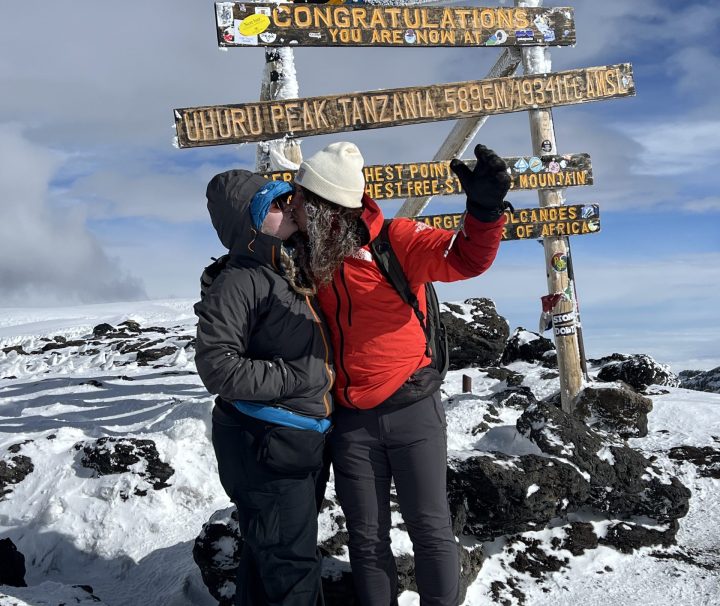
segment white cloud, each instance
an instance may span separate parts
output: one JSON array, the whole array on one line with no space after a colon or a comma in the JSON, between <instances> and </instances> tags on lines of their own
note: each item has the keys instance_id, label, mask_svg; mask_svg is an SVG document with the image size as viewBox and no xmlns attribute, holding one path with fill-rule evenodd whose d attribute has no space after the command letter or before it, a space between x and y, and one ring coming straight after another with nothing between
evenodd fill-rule
<instances>
[{"instance_id":1,"label":"white cloud","mask_svg":"<svg viewBox=\"0 0 720 606\"><path fill-rule=\"evenodd\" d=\"M90 302L108 300L123 300L141 298L144 294L140 281L126 276L116 261L108 258L97 241L86 229L83 215L70 209L53 209L48 202L48 184L64 159L63 155L29 142L17 126L0 125L0 193L3 210L3 220L0 224L0 304L54 304L60 302Z\"/></svg>"},{"instance_id":2,"label":"white cloud","mask_svg":"<svg viewBox=\"0 0 720 606\"><path fill-rule=\"evenodd\" d=\"M658 176L678 175L704 172L716 168L718 155L720 151L720 120L705 120L694 122L682 122L636 126L627 124L624 129L643 149L639 157L640 163L634 171L640 174Z\"/></svg>"}]
</instances>

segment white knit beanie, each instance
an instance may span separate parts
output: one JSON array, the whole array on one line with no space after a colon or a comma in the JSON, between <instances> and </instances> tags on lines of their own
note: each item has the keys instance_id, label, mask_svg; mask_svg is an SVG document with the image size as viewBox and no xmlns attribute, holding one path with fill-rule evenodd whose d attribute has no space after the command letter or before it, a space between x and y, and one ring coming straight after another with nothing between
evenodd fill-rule
<instances>
[{"instance_id":1,"label":"white knit beanie","mask_svg":"<svg viewBox=\"0 0 720 606\"><path fill-rule=\"evenodd\" d=\"M301 163L294 180L298 184L328 201L347 208L360 208L365 185L363 170L364 160L357 146L348 142L337 142L329 145Z\"/></svg>"}]
</instances>

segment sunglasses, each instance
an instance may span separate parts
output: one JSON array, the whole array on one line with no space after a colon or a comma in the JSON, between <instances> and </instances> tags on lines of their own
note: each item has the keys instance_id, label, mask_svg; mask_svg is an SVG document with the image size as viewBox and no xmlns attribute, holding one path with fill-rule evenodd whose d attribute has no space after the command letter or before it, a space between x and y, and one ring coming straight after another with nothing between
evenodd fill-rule
<instances>
[{"instance_id":1,"label":"sunglasses","mask_svg":"<svg viewBox=\"0 0 720 606\"><path fill-rule=\"evenodd\" d=\"M273 203L279 210L284 211L288 209L291 206L294 194L294 190L293 192L288 192L274 199Z\"/></svg>"}]
</instances>

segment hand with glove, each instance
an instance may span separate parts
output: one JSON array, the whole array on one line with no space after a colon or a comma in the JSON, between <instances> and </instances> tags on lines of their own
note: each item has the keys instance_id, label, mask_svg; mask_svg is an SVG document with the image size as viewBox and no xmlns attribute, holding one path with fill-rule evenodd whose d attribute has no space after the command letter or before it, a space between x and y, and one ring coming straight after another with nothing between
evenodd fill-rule
<instances>
[{"instance_id":1,"label":"hand with glove","mask_svg":"<svg viewBox=\"0 0 720 606\"><path fill-rule=\"evenodd\" d=\"M467 197L467 212L480 221L487 222L493 222L499 219L506 208L512 209L510 203L504 200L510 186L511 181L505 162L492 150L479 143L474 150L477 162L473 170L460 160L454 158L450 163L450 167L457 176Z\"/></svg>"}]
</instances>

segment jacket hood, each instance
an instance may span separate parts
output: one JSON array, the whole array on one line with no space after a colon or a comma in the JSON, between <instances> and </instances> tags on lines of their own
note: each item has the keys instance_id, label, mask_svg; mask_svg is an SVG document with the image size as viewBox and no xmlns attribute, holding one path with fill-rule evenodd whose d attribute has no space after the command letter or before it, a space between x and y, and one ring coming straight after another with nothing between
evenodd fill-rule
<instances>
[{"instance_id":1,"label":"jacket hood","mask_svg":"<svg viewBox=\"0 0 720 606\"><path fill-rule=\"evenodd\" d=\"M252 197L268 182L264 177L246 170L236 169L221 173L212 178L207 187L207 205L213 225L223 245L235 256L246 256L277 267L277 258L282 242L277 238L263 234L254 228L250 211Z\"/></svg>"},{"instance_id":2,"label":"jacket hood","mask_svg":"<svg viewBox=\"0 0 720 606\"><path fill-rule=\"evenodd\" d=\"M366 194L363 194L362 200L363 210L361 215L361 219L365 224L368 230L370 238L370 241L374 240L379 234L383 226L384 218L382 211L376 202Z\"/></svg>"}]
</instances>

